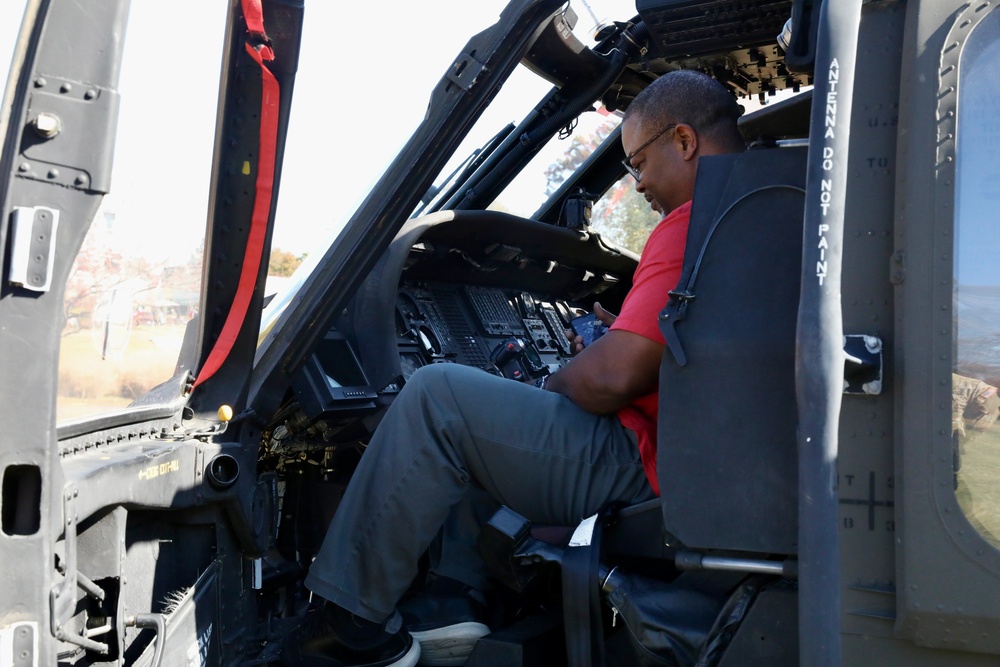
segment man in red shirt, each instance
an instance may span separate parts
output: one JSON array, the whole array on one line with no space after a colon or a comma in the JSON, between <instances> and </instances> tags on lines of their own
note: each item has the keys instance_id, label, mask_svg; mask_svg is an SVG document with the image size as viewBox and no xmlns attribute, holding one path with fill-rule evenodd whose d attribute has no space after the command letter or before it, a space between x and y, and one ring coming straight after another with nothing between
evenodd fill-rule
<instances>
[{"instance_id":1,"label":"man in red shirt","mask_svg":"<svg viewBox=\"0 0 1000 667\"><path fill-rule=\"evenodd\" d=\"M699 156L743 151L746 145L735 124L743 110L720 84L697 72L677 71L659 78L632 102L625 115L622 128L622 142L626 155L625 163L636 180L636 189L665 217L652 232L645 247L629 293L617 318L595 304L595 312L612 329L588 348L581 364L573 363L551 377L545 388L564 394L583 409L600 414L615 412L624 425L636 433L646 475L657 496L659 492L656 476L656 431L659 365L665 342L659 331L657 317L666 302L666 294L676 287L681 273L691 203Z\"/></svg>"},{"instance_id":2,"label":"man in red shirt","mask_svg":"<svg viewBox=\"0 0 1000 667\"><path fill-rule=\"evenodd\" d=\"M619 316L597 311L611 329L546 380L545 391L451 363L418 369L394 402L368 445L306 580L317 604L298 635L288 643L285 657L289 664L409 667L419 659L426 665L462 664L478 638L489 630L476 613L475 590L485 587L485 571L474 545L482 510L503 504L536 523L574 525L611 501L638 503L657 495L655 457L658 373L665 342L657 329L658 314L679 280L698 157L745 149L735 122L743 111L723 85L698 72L676 71L660 77L631 102L621 129L626 168L637 180L636 188L666 215L649 237ZM439 533L443 536L433 566L439 580L454 584L401 614L395 609L417 572L418 560Z\"/></svg>"}]
</instances>

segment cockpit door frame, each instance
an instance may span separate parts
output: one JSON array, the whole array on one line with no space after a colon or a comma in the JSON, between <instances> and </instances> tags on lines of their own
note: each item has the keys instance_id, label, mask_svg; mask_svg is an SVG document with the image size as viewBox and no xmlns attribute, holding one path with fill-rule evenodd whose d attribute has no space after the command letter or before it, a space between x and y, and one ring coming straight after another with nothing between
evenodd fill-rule
<instances>
[{"instance_id":1,"label":"cockpit door frame","mask_svg":"<svg viewBox=\"0 0 1000 667\"><path fill-rule=\"evenodd\" d=\"M5 259L0 274L0 372L6 386L0 406L0 423L5 424L0 453L5 522L0 537L0 558L4 564L0 606L6 618L18 617L18 637L31 635L29 664L57 664L57 643L47 640L63 631L50 621L50 593L60 578L54 566L56 537L75 530L74 502L76 490L64 487L57 442L56 415L57 364L63 320L63 301L67 276L109 183L118 108L117 89L129 0L111 0L99 3L33 0L27 3L22 32L16 47L0 123L5 142L0 162L0 255ZM13 226L21 237L27 232L30 243L11 245ZM28 266L26 275L11 270L12 262ZM0 628L0 643L14 627ZM10 519L10 505L16 505L16 518ZM30 147L36 159L25 156Z\"/></svg>"}]
</instances>

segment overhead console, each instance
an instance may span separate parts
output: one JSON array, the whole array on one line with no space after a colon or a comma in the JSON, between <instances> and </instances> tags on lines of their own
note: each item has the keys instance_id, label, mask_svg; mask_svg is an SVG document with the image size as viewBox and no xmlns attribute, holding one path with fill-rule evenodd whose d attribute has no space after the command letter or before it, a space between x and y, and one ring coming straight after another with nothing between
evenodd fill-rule
<instances>
[{"instance_id":1,"label":"overhead console","mask_svg":"<svg viewBox=\"0 0 1000 667\"><path fill-rule=\"evenodd\" d=\"M790 70L785 61L785 55L778 45L778 37L793 14L793 0L771 0L767 2L745 2L738 0L637 0L636 8L652 37L649 56L650 68L659 73L678 68L696 69L709 73L727 86L739 97L757 96L761 98L787 88L796 91L812 83L811 75Z\"/></svg>"},{"instance_id":2,"label":"overhead console","mask_svg":"<svg viewBox=\"0 0 1000 667\"><path fill-rule=\"evenodd\" d=\"M659 56L668 58L687 57L773 44L792 13L792 0L772 0L768 2L747 2L740 0L637 0L636 6L638 13L649 29Z\"/></svg>"}]
</instances>

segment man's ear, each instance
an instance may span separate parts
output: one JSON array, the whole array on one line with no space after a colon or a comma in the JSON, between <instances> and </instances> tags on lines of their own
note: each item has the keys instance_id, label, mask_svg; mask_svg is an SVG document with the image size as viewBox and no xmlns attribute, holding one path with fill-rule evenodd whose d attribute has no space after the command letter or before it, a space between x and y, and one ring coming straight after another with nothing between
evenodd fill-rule
<instances>
[{"instance_id":1,"label":"man's ear","mask_svg":"<svg viewBox=\"0 0 1000 667\"><path fill-rule=\"evenodd\" d=\"M682 156L685 161L693 160L697 152L699 139L697 134L693 127L686 123L679 123L676 125L674 138L678 145L682 151Z\"/></svg>"}]
</instances>

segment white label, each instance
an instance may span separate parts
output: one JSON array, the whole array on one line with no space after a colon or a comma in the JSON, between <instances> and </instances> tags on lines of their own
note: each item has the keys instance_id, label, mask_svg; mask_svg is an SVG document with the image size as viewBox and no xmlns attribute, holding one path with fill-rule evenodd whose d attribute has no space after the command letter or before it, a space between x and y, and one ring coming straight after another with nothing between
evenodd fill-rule
<instances>
[{"instance_id":1,"label":"white label","mask_svg":"<svg viewBox=\"0 0 1000 667\"><path fill-rule=\"evenodd\" d=\"M186 653L188 667L204 667L207 663L213 626L210 623L205 630L199 636L196 641L190 645ZM159 637L156 641L160 641Z\"/></svg>"},{"instance_id":2,"label":"white label","mask_svg":"<svg viewBox=\"0 0 1000 667\"><path fill-rule=\"evenodd\" d=\"M568 546L572 547L591 546L594 531L596 524L597 516L596 514L581 522L576 528L569 542Z\"/></svg>"}]
</instances>

